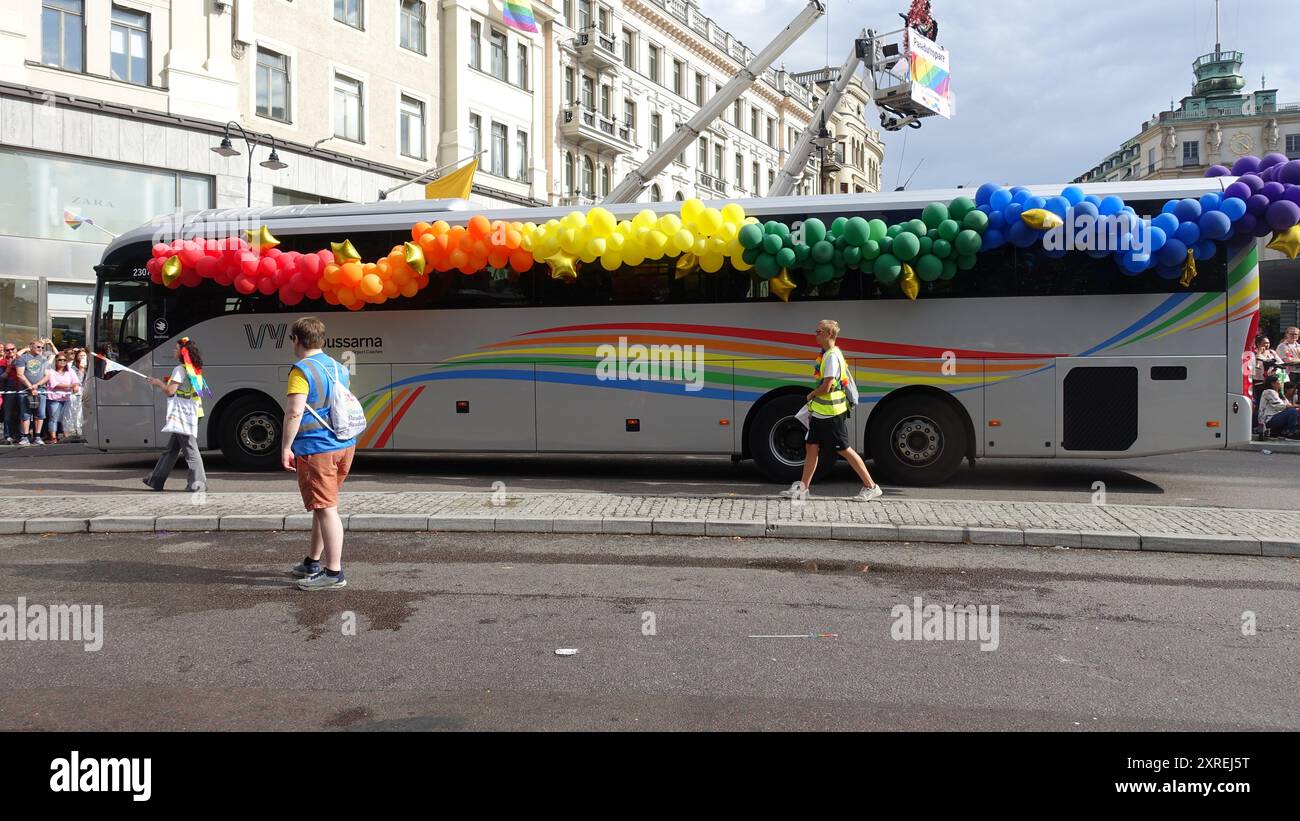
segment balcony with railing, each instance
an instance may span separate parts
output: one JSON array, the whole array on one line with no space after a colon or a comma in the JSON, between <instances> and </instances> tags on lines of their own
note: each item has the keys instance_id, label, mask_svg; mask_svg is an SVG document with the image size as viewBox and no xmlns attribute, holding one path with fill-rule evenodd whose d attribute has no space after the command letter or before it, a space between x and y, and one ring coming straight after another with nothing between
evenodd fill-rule
<instances>
[{"instance_id":1,"label":"balcony with railing","mask_svg":"<svg viewBox=\"0 0 1300 821\"><path fill-rule=\"evenodd\" d=\"M580 61L599 69L610 69L621 63L621 56L617 51L617 38L600 30L595 24L578 33L575 45Z\"/></svg>"},{"instance_id":2,"label":"balcony with railing","mask_svg":"<svg viewBox=\"0 0 1300 821\"><path fill-rule=\"evenodd\" d=\"M560 196L558 204L562 206L576 206L593 205L597 202L593 193L574 193Z\"/></svg>"},{"instance_id":3,"label":"balcony with railing","mask_svg":"<svg viewBox=\"0 0 1300 821\"><path fill-rule=\"evenodd\" d=\"M568 139L580 145L586 145L594 150L621 153L630 152L634 147L632 130L629 126L579 103L574 103L562 109L560 131Z\"/></svg>"},{"instance_id":4,"label":"balcony with railing","mask_svg":"<svg viewBox=\"0 0 1300 821\"><path fill-rule=\"evenodd\" d=\"M700 193L714 192L720 195L727 195L727 190L726 181L701 171L697 173L697 182Z\"/></svg>"}]
</instances>

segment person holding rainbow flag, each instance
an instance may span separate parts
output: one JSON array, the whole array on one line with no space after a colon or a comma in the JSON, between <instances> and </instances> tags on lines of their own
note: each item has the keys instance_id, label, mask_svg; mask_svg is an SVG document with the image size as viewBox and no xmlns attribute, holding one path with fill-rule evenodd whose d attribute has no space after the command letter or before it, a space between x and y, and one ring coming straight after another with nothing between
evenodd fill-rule
<instances>
[{"instance_id":1,"label":"person holding rainbow flag","mask_svg":"<svg viewBox=\"0 0 1300 821\"><path fill-rule=\"evenodd\" d=\"M202 394L209 391L203 378L201 353L193 341L183 336L176 345L174 355L179 363L166 382L152 377L148 377L148 382L168 395L167 416L162 432L172 434L167 449L163 452L150 475L141 481L153 490L162 491L168 476L182 452L188 465L187 492L206 491L206 476L197 440L198 419L203 416Z\"/></svg>"}]
</instances>

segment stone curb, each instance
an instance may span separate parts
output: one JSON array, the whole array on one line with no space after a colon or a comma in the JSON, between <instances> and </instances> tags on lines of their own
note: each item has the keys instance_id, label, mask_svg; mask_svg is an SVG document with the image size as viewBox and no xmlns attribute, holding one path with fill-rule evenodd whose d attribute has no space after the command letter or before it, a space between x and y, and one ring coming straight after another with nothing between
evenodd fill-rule
<instances>
[{"instance_id":1,"label":"stone curb","mask_svg":"<svg viewBox=\"0 0 1300 821\"><path fill-rule=\"evenodd\" d=\"M25 520L24 532L30 534L57 533L77 533L88 532L88 519L82 518L32 518Z\"/></svg>"},{"instance_id":2,"label":"stone curb","mask_svg":"<svg viewBox=\"0 0 1300 821\"><path fill-rule=\"evenodd\" d=\"M100 516L88 520L89 532L95 533L102 532L151 532L155 530L156 517L140 516Z\"/></svg>"}]
</instances>

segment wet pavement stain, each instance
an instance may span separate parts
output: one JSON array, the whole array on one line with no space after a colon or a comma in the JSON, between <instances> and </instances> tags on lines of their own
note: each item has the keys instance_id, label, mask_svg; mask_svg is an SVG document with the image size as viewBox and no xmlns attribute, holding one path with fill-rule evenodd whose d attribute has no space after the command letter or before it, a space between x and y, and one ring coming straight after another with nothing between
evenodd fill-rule
<instances>
[{"instance_id":1,"label":"wet pavement stain","mask_svg":"<svg viewBox=\"0 0 1300 821\"><path fill-rule=\"evenodd\" d=\"M343 629L342 614L347 610L364 617L367 631L385 630L396 631L415 613L414 603L429 597L431 593L417 592L355 590L342 590L335 592L304 593L294 603L294 617L298 624L310 631L309 641L323 636L327 629Z\"/></svg>"},{"instance_id":2,"label":"wet pavement stain","mask_svg":"<svg viewBox=\"0 0 1300 821\"><path fill-rule=\"evenodd\" d=\"M371 711L364 707L358 706L339 711L322 725L328 728L346 728L363 721L368 721L374 717Z\"/></svg>"}]
</instances>

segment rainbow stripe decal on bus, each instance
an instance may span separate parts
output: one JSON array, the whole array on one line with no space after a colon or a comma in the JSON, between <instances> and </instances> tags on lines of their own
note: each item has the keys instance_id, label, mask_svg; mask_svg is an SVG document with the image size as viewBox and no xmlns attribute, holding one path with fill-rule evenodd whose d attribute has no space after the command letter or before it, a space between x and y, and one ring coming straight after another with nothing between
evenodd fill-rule
<instances>
[{"instance_id":1,"label":"rainbow stripe decal on bus","mask_svg":"<svg viewBox=\"0 0 1300 821\"><path fill-rule=\"evenodd\" d=\"M455 357L428 372L394 382L362 398L370 425L357 444L363 448L383 448L428 382L460 379L531 380L579 386L661 393L725 401L754 402L776 387L811 384L811 362L818 352L807 334L738 327L673 323L644 322L569 325L536 330ZM1251 318L1259 307L1258 252L1253 246L1230 263L1227 293L1176 293L1114 335L1078 353L987 351L905 344L843 337L839 346L852 361L862 403L871 404L903 385L932 385L956 394L1053 368L1055 358L1118 354L1134 343ZM690 391L682 381L609 380L597 377L598 348L624 338L627 345L702 346L704 365L700 389ZM944 369L945 354L955 355L957 361L982 361L981 370Z\"/></svg>"}]
</instances>

